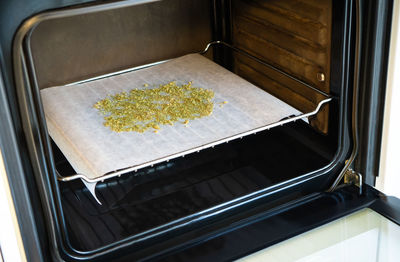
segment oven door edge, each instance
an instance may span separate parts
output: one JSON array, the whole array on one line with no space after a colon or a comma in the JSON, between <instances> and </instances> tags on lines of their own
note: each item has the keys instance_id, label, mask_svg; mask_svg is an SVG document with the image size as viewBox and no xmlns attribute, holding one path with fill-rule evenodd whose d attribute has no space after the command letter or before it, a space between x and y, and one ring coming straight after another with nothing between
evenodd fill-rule
<instances>
[{"instance_id":1,"label":"oven door edge","mask_svg":"<svg viewBox=\"0 0 400 262\"><path fill-rule=\"evenodd\" d=\"M162 254L163 259L170 261L232 261L246 256L258 251L336 220L361 210L366 209L370 209L374 211L400 226L400 199L386 196L368 185L365 185L364 193L361 197L358 193L358 188L354 186L343 187L332 193L322 193L307 197L301 201L288 206L287 209L279 211L272 215L268 215L262 216L262 211L253 218L249 217L243 219L242 223L231 223L231 228L225 230L225 232L207 239L199 239L180 249L175 250L171 250L169 254ZM193 260L193 254L199 255ZM224 222L229 225L229 220Z\"/></svg>"}]
</instances>

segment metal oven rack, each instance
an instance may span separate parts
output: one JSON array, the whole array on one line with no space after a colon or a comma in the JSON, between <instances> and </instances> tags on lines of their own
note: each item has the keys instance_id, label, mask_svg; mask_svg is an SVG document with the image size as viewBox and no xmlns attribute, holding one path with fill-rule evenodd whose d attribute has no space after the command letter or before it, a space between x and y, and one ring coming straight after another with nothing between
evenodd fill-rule
<instances>
[{"instance_id":1,"label":"metal oven rack","mask_svg":"<svg viewBox=\"0 0 400 262\"><path fill-rule=\"evenodd\" d=\"M263 61L256 57L223 41L215 41L207 44L206 48L198 54L204 54L208 52L211 47L222 46L247 57L303 85L311 89L325 97L325 99L321 100L313 111L290 117L284 119L267 125L265 125L218 140L207 143L200 146L176 153L171 154L151 161L110 172L98 178L91 179L82 174L77 174L65 177L60 175L56 170L58 180L64 182L81 179L98 203L101 204L96 196L95 189L97 183L115 177L134 171L135 172L142 168L150 166L176 158L183 157L188 154L194 153L204 149L208 148L240 138L279 126L315 115L319 112L323 105L327 104L332 100L331 96L312 86L290 75L276 67ZM68 84L68 86L73 85L80 84L96 80L143 69L164 63L173 59L168 59L160 61L127 69L76 82Z\"/></svg>"}]
</instances>

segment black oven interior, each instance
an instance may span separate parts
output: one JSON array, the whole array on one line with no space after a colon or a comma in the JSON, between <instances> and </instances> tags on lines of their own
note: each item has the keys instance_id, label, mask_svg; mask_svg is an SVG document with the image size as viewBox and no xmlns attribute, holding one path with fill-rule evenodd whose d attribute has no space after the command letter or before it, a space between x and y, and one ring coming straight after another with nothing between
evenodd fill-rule
<instances>
[{"instance_id":1,"label":"black oven interior","mask_svg":"<svg viewBox=\"0 0 400 262\"><path fill-rule=\"evenodd\" d=\"M313 117L276 127L210 148L117 177L111 178L97 184L96 193L102 205L97 203L80 180L54 183L55 194L59 197L59 216L64 240L72 251L80 254L103 251L127 240L140 241L179 228L193 228L206 214L210 217L225 216L224 210L239 212L240 208L231 207L245 200L250 203L252 198L266 193L263 201L274 201L274 190L282 189L288 200L311 191L327 189L333 178L332 169L346 152L346 127L347 90L343 77L348 29L349 6L346 1L287 0L283 1L268 0L196 1L171 0L158 1L94 12L86 12L45 20L37 25L26 40L35 70L29 73L38 90L79 81L136 66L200 51L210 42L221 40L281 70L275 71L225 47L215 47L205 56L303 112L312 111L324 97L318 90L329 95L333 100ZM55 170L65 178L76 173L55 143L49 140L52 151L48 156L49 171L46 175L56 178ZM299 188L294 186L307 180L308 185Z\"/></svg>"}]
</instances>

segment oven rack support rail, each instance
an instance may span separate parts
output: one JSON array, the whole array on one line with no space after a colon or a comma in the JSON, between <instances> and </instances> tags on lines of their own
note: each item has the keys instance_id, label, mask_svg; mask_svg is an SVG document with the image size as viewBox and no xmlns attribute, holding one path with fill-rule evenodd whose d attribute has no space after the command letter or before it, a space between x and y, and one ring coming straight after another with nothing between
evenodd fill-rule
<instances>
[{"instance_id":1,"label":"oven rack support rail","mask_svg":"<svg viewBox=\"0 0 400 262\"><path fill-rule=\"evenodd\" d=\"M323 100L321 100L313 111L286 118L276 122L253 129L231 136L180 152L172 154L147 162L141 164L110 172L100 177L93 179L88 178L83 174L76 174L69 176L62 176L56 171L58 181L66 182L78 179L82 181L97 202L101 204L95 193L96 184L110 178L119 177L124 174L131 172L137 172L139 169L164 162L193 153L221 144L237 139L273 128L279 126L316 115L325 104L329 103L333 99L330 95L290 75L276 67L242 50L222 41L214 41L207 44L206 48L202 51L197 53L202 54L208 53L210 47L221 45L250 58L251 59L303 85L309 88L325 97ZM67 86L81 84L96 80L146 68L167 62L174 59L168 59L131 68L79 81L67 84Z\"/></svg>"}]
</instances>

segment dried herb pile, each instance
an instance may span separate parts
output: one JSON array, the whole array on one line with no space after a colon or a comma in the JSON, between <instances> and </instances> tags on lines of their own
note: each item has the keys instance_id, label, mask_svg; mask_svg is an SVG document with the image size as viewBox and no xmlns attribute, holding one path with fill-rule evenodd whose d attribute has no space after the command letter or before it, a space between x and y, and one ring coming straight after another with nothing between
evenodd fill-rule
<instances>
[{"instance_id":1,"label":"dried herb pile","mask_svg":"<svg viewBox=\"0 0 400 262\"><path fill-rule=\"evenodd\" d=\"M175 81L155 88L135 89L128 92L124 92L113 95L109 95L104 99L97 102L93 107L99 110L104 117L104 126L108 127L115 132L125 132L132 131L142 133L150 129L157 133L161 125L173 125L177 122L187 125L190 120L207 116L212 113L214 104L213 105L214 92L211 90L193 87L191 82L181 85L177 85Z\"/></svg>"}]
</instances>

